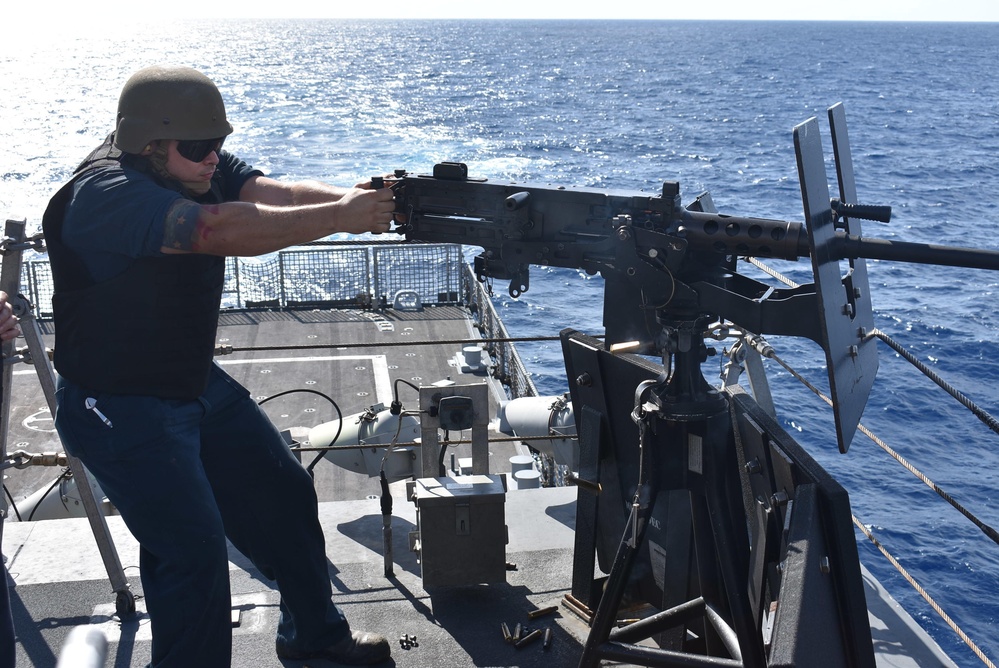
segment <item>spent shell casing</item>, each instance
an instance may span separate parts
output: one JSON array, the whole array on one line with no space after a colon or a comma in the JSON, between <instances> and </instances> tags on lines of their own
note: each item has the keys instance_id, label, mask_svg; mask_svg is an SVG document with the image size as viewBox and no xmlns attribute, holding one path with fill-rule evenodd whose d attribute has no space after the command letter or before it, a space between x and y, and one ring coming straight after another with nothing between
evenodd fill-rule
<instances>
[{"instance_id":1,"label":"spent shell casing","mask_svg":"<svg viewBox=\"0 0 999 668\"><path fill-rule=\"evenodd\" d=\"M533 642L542 636L543 633L541 629L535 629L528 634L524 637L515 643L515 647L519 649L524 646Z\"/></svg>"},{"instance_id":2,"label":"spent shell casing","mask_svg":"<svg viewBox=\"0 0 999 668\"><path fill-rule=\"evenodd\" d=\"M521 638L522 629L522 625L519 623L517 623L514 629L512 636L512 641L515 643L519 642Z\"/></svg>"},{"instance_id":3,"label":"spent shell casing","mask_svg":"<svg viewBox=\"0 0 999 668\"><path fill-rule=\"evenodd\" d=\"M501 630L505 640L508 644L513 642L513 637L508 626L506 622L501 622Z\"/></svg>"},{"instance_id":4,"label":"spent shell casing","mask_svg":"<svg viewBox=\"0 0 999 668\"><path fill-rule=\"evenodd\" d=\"M528 618L532 620L537 618L543 616L553 613L557 610L557 606L550 606L538 609L528 612Z\"/></svg>"},{"instance_id":5,"label":"spent shell casing","mask_svg":"<svg viewBox=\"0 0 999 668\"><path fill-rule=\"evenodd\" d=\"M550 647L552 642L553 634L552 627L547 627L544 632L543 648L546 652Z\"/></svg>"}]
</instances>

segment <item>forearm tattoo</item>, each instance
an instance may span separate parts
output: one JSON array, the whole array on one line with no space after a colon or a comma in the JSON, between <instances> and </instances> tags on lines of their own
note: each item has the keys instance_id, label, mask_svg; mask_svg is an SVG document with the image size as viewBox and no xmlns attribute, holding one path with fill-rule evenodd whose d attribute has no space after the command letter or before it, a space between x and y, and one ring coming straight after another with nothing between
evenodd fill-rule
<instances>
[{"instance_id":1,"label":"forearm tattoo","mask_svg":"<svg viewBox=\"0 0 999 668\"><path fill-rule=\"evenodd\" d=\"M203 206L189 200L181 199L171 206L166 215L164 223L164 229L163 246L177 250L191 252L198 252L202 241L207 238L210 230L203 218L203 213L217 213L217 207L211 206Z\"/></svg>"}]
</instances>

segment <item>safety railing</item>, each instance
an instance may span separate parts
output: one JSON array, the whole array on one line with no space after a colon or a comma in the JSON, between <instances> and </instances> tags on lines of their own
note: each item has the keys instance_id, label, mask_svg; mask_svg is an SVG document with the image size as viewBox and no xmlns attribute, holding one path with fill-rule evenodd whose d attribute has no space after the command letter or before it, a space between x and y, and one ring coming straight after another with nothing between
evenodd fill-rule
<instances>
[{"instance_id":1,"label":"safety railing","mask_svg":"<svg viewBox=\"0 0 999 668\"><path fill-rule=\"evenodd\" d=\"M462 289L462 247L449 244L391 244L319 242L317 244L284 250L261 258L227 258L222 307L226 309L269 308L363 307L391 303L397 291L416 292L424 305L458 304ZM25 262L25 270L22 274L22 292L35 307L37 318L51 318L53 285L51 270L46 254Z\"/></svg>"},{"instance_id":2,"label":"safety railing","mask_svg":"<svg viewBox=\"0 0 999 668\"><path fill-rule=\"evenodd\" d=\"M461 245L337 242L330 241L285 250L260 258L227 258L222 308L227 310L317 308L382 308L391 306L398 292L415 293L424 306L463 305L470 309L489 353L494 361L494 376L507 386L512 397L535 396L537 391L504 325L494 309L488 287L478 282L465 261ZM21 283L22 292L34 306L36 315L41 320L51 319L53 286L51 269L46 255L42 254L25 262Z\"/></svg>"}]
</instances>

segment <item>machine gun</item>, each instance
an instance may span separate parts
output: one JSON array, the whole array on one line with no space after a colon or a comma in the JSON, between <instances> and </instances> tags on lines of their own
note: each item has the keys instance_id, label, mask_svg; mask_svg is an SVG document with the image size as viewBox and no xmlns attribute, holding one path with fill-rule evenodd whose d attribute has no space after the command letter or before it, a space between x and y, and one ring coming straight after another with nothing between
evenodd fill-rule
<instances>
[{"instance_id":1,"label":"machine gun","mask_svg":"<svg viewBox=\"0 0 999 668\"><path fill-rule=\"evenodd\" d=\"M515 298L529 289L529 264L577 268L592 274L602 273L607 285L604 318L608 339L615 343L632 342L645 353L661 353L665 345L656 318L658 310L683 308L721 310L722 304L713 305L693 287L702 284L724 286L732 274L736 254L793 260L809 252L801 223L720 215L714 211L709 194L704 194L687 207L681 206L679 182L667 181L656 195L638 192L495 183L469 177L464 163L436 164L432 176L403 174L395 187L399 211L407 221L397 229L411 239L469 244L484 249L473 261L477 278L509 279L509 294ZM819 341L819 332L810 330L807 323L790 324L789 329Z\"/></svg>"},{"instance_id":2,"label":"machine gun","mask_svg":"<svg viewBox=\"0 0 999 668\"><path fill-rule=\"evenodd\" d=\"M720 214L706 192L684 207L678 181L665 181L659 194L494 182L470 177L464 163L438 163L430 176L397 171L393 186L401 223L395 230L411 240L472 245L484 250L474 258L474 271L479 280L509 280L509 294L516 298L529 289L529 265L568 267L602 274L605 284L603 321L607 342L643 354L667 355L683 342L669 340L676 318L715 321L721 317L756 335L796 335L817 342L826 351L840 450L847 452L870 391L878 364L870 334L873 324L865 258L992 269L999 269L999 252L866 238L861 234L860 220L890 221L891 207L857 204L843 108L840 104L829 109L841 195L830 199L816 119L794 129L806 223ZM812 259L815 282L793 289L779 289L737 273L737 259L742 256L786 260ZM840 260L849 262L841 276Z\"/></svg>"},{"instance_id":3,"label":"machine gun","mask_svg":"<svg viewBox=\"0 0 999 668\"><path fill-rule=\"evenodd\" d=\"M410 239L481 246L473 267L479 279L508 279L514 298L529 289L529 264L569 267L603 275L606 344L569 329L562 332L562 343L580 446L580 495L577 503L573 585L565 603L591 623L580 666L594 666L603 658L650 666L874 666L874 655L847 493L740 387L713 388L699 371L707 354L704 338L711 323L723 318L750 333L802 336L817 342L825 350L840 451L847 452L869 395L878 366L866 258L999 269L999 252L865 239L860 220L889 220L889 207L858 205L843 105L829 109L839 191L838 199L831 199L816 118L794 127L794 144L804 209L804 223L719 214L706 194L683 206L678 183L668 180L657 194L498 183L470 178L463 163L440 163L429 176L398 172L393 180L401 231ZM776 289L737 272L739 256L793 260L810 257L815 282L792 289ZM626 594L648 603L660 611L624 629L615 629L618 607ZM594 551L607 580L594 577ZM659 649L636 643L654 637ZM661 367L641 355L661 355Z\"/></svg>"}]
</instances>

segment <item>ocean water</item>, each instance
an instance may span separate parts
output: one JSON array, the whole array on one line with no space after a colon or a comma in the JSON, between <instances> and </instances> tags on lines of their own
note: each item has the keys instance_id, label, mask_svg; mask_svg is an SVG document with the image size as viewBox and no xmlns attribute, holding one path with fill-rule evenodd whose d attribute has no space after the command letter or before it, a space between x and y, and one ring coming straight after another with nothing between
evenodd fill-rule
<instances>
[{"instance_id":1,"label":"ocean water","mask_svg":"<svg viewBox=\"0 0 999 668\"><path fill-rule=\"evenodd\" d=\"M235 130L226 147L278 179L315 178L345 185L398 168L421 172L441 160L465 161L473 174L497 180L657 191L664 180L680 180L685 202L707 189L724 213L797 220L803 217L790 128L815 115L828 138L824 109L840 100L846 105L860 200L894 207L891 225L865 224L868 236L995 249L999 215L999 24L494 21L222 21L42 28L12 21L0 41L0 214L38 226L47 200L78 162L112 128L118 92L129 74L148 63L167 62L196 66L219 83ZM784 426L849 489L854 512L993 660L999 659L999 547L859 434L847 456L837 452L832 416L827 408L771 362L772 382ZM985 409L996 415L999 374L997 273L874 261L868 263L876 324ZM999 525L999 438L883 345L878 376L863 422L989 525ZM602 279L571 270L536 267L528 294L514 301L498 281L496 302L513 336L553 335L566 326L597 334L601 327ZM862 536L857 538L864 561L959 665L981 663ZM528 344L521 351L543 394L566 390L558 344ZM778 353L822 389L826 387L824 355L813 342L774 337ZM809 264L777 263L775 267L798 282L811 282Z\"/></svg>"}]
</instances>

